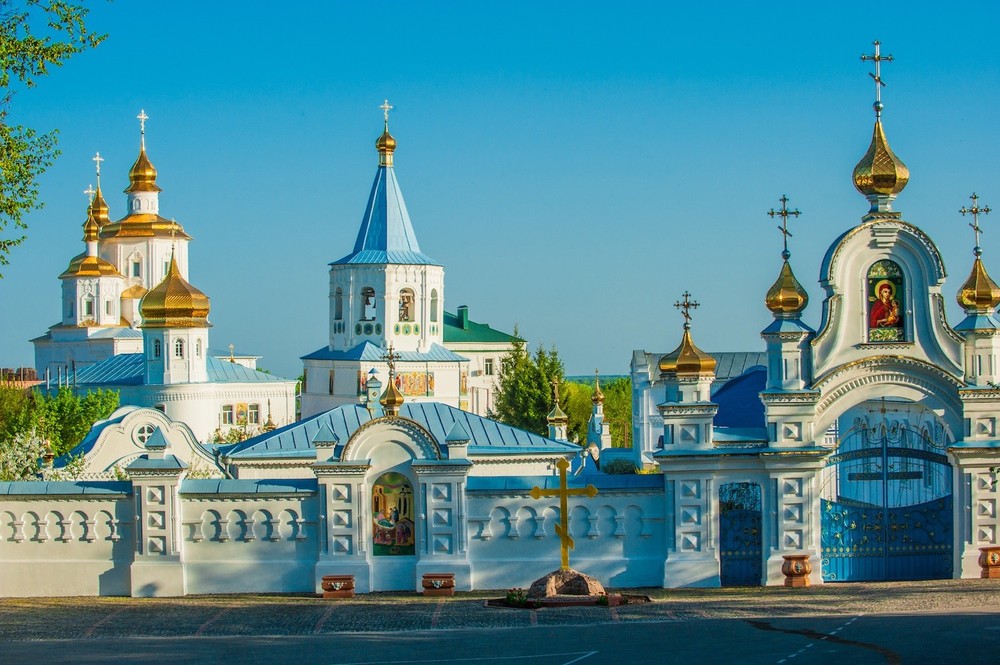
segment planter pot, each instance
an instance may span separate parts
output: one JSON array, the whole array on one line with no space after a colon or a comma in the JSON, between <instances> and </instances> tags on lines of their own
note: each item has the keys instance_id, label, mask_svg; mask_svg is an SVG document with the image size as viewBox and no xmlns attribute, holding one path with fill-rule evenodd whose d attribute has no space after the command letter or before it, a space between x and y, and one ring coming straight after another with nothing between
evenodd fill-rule
<instances>
[{"instance_id":1,"label":"planter pot","mask_svg":"<svg viewBox=\"0 0 1000 665\"><path fill-rule=\"evenodd\" d=\"M1000 546L992 546L979 548L981 553L979 559L979 564L982 570L981 574L981 578L988 579L1000 579Z\"/></svg>"},{"instance_id":2,"label":"planter pot","mask_svg":"<svg viewBox=\"0 0 1000 665\"><path fill-rule=\"evenodd\" d=\"M802 554L800 555L787 555L783 556L782 572L785 576L784 586L797 588L810 586L810 581L809 576L812 572L812 567L809 560L810 554Z\"/></svg>"},{"instance_id":3,"label":"planter pot","mask_svg":"<svg viewBox=\"0 0 1000 665\"><path fill-rule=\"evenodd\" d=\"M422 579L423 596L453 596L455 584L454 579L454 574L449 573L423 574Z\"/></svg>"},{"instance_id":4,"label":"planter pot","mask_svg":"<svg viewBox=\"0 0 1000 665\"><path fill-rule=\"evenodd\" d=\"M323 598L327 599L334 598L352 598L355 596L354 575L328 575L323 576L321 586L323 590Z\"/></svg>"}]
</instances>

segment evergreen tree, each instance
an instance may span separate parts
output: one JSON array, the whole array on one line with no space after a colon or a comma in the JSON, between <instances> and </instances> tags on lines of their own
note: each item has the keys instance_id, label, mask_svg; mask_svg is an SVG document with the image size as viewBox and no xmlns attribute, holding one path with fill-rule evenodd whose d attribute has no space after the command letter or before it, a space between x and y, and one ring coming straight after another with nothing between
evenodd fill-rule
<instances>
[{"instance_id":1,"label":"evergreen tree","mask_svg":"<svg viewBox=\"0 0 1000 665\"><path fill-rule=\"evenodd\" d=\"M620 377L601 385L605 396L604 410L605 420L609 425L613 448L627 448L632 446L632 382L630 377Z\"/></svg>"},{"instance_id":2,"label":"evergreen tree","mask_svg":"<svg viewBox=\"0 0 1000 665\"><path fill-rule=\"evenodd\" d=\"M553 379L563 380L563 365L554 346L550 352L541 346L533 357L527 352L526 342L519 337L518 329L515 325L514 334L516 340L511 351L502 358L497 379L497 390L494 402L494 409L489 415L503 423L542 435L548 435L547 416L554 406L551 383Z\"/></svg>"}]
</instances>

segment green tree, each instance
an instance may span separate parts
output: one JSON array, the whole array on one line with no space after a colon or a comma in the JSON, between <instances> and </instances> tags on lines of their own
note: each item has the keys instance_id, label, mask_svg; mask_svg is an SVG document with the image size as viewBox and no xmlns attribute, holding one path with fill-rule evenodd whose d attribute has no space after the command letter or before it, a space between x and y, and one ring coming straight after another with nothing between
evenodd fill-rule
<instances>
[{"instance_id":1,"label":"green tree","mask_svg":"<svg viewBox=\"0 0 1000 665\"><path fill-rule=\"evenodd\" d=\"M28 432L20 432L12 436L0 439L0 481L10 481L35 479L39 469L39 462L44 452L44 447L41 439L33 430Z\"/></svg>"},{"instance_id":2,"label":"green tree","mask_svg":"<svg viewBox=\"0 0 1000 665\"><path fill-rule=\"evenodd\" d=\"M582 383L568 381L560 384L560 405L569 418L568 427L568 439L585 445L587 438L588 428L593 406L592 398L594 390L592 386Z\"/></svg>"},{"instance_id":3,"label":"green tree","mask_svg":"<svg viewBox=\"0 0 1000 665\"><path fill-rule=\"evenodd\" d=\"M632 444L632 382L630 377L620 377L602 385L602 391L605 395L604 411L605 419L608 423L612 440L612 446L618 448L630 448Z\"/></svg>"},{"instance_id":4,"label":"green tree","mask_svg":"<svg viewBox=\"0 0 1000 665\"><path fill-rule=\"evenodd\" d=\"M40 434L49 440L53 452L57 457L67 453L80 443L95 422L107 418L119 405L119 395L117 391L99 389L80 396L65 388L52 395L47 395L39 392L34 395L35 413L33 420Z\"/></svg>"},{"instance_id":5,"label":"green tree","mask_svg":"<svg viewBox=\"0 0 1000 665\"><path fill-rule=\"evenodd\" d=\"M551 383L554 378L563 380L563 366L555 347L550 351L541 346L532 357L527 351L526 344L519 336L518 329L515 325L514 334L516 340L511 351L502 358L497 379L497 391L494 401L494 409L489 416L512 426L542 435L548 435L547 416L554 404Z\"/></svg>"},{"instance_id":6,"label":"green tree","mask_svg":"<svg viewBox=\"0 0 1000 665\"><path fill-rule=\"evenodd\" d=\"M0 266L8 265L10 251L24 241L27 227L24 217L30 210L39 208L37 179L57 158L57 130L41 133L31 128L8 122L15 84L25 88L35 87L37 79L47 74L50 67L60 66L73 55L98 45L107 36L91 33L84 23L89 10L80 4L55 0L23 0L20 4L8 0L0 0L0 86L4 91L0 100Z\"/></svg>"}]
</instances>

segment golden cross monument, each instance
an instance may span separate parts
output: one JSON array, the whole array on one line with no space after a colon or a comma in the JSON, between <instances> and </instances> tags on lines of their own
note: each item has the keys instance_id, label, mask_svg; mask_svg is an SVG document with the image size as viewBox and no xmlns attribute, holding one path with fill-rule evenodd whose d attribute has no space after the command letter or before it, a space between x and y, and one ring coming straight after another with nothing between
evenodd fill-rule
<instances>
[{"instance_id":1,"label":"golden cross monument","mask_svg":"<svg viewBox=\"0 0 1000 665\"><path fill-rule=\"evenodd\" d=\"M978 195L974 193L970 196L974 204L969 208L963 206L959 211L962 215L971 214L973 217L973 222L968 225L974 230L975 236L975 245L974 252L977 257L981 256L982 252L980 245L980 235L982 231L979 225L978 216L981 214L988 214L992 211L988 206L978 207Z\"/></svg>"},{"instance_id":2,"label":"golden cross monument","mask_svg":"<svg viewBox=\"0 0 1000 665\"><path fill-rule=\"evenodd\" d=\"M772 218L781 217L781 226L777 227L783 236L784 245L782 255L783 259L787 260L790 256L788 249L788 238L793 236L787 229L787 221L790 216L797 217L802 213L797 209L788 211L787 204L789 200L784 193L780 199L781 205L781 211L776 211L772 208L767 214Z\"/></svg>"},{"instance_id":3,"label":"golden cross monument","mask_svg":"<svg viewBox=\"0 0 1000 665\"><path fill-rule=\"evenodd\" d=\"M569 570L569 550L574 548L575 544L569 532L568 496L585 495L592 498L598 494L598 490L590 483L584 488L569 489L567 483L567 471L570 463L564 458L560 458L556 465L559 470L560 484L558 489L544 490L536 485L530 492L530 496L537 500L543 497L549 497L558 496L560 500L560 516L555 528L557 534L560 538L561 548L561 570Z\"/></svg>"},{"instance_id":4,"label":"golden cross monument","mask_svg":"<svg viewBox=\"0 0 1000 665\"><path fill-rule=\"evenodd\" d=\"M880 66L882 62L891 62L895 59L891 54L886 56L880 55L880 41L873 41L874 51L871 55L864 54L860 57L862 61L873 61L875 70L874 73L869 72L869 76L873 79L876 85L876 100L873 106L877 119L880 118L883 107L880 98L881 89L885 84L882 79Z\"/></svg>"}]
</instances>

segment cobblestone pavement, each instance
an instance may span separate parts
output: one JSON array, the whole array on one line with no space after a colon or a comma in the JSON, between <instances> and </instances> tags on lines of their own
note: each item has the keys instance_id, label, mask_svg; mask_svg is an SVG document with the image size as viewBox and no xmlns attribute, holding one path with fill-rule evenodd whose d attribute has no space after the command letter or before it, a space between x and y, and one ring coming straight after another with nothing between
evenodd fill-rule
<instances>
[{"instance_id":1,"label":"cobblestone pavement","mask_svg":"<svg viewBox=\"0 0 1000 665\"><path fill-rule=\"evenodd\" d=\"M170 599L80 598L6 599L0 600L0 642L28 640L94 640L127 637L185 637L321 635L348 632L384 632L599 624L605 623L697 621L701 619L739 619L939 613L966 611L1000 613L1000 583L989 580L949 580L924 582L831 584L801 589L787 589L782 587L672 590L660 589L628 590L650 596L654 602L616 607L575 607L528 610L486 607L486 599L503 597L504 591L463 593L447 599L427 598L417 594L377 593L346 600L328 600L306 595L213 595Z\"/></svg>"}]
</instances>

